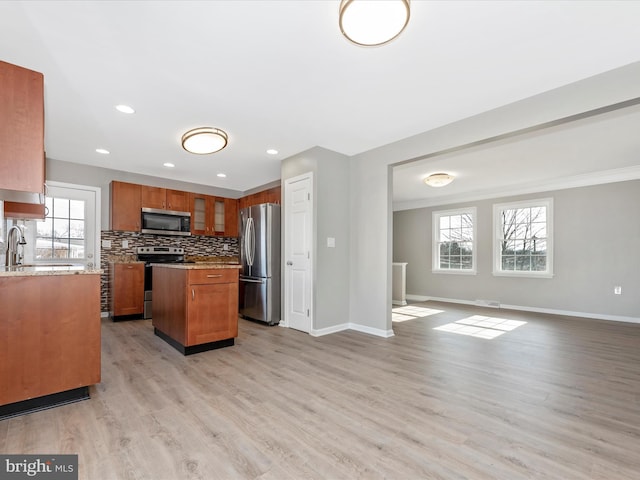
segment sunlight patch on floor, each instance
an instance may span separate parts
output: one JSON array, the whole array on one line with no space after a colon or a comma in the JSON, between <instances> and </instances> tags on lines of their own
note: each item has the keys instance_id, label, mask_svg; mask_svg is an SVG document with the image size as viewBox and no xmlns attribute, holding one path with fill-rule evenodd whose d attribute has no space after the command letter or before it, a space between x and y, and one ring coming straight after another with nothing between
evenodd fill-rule
<instances>
[{"instance_id":1,"label":"sunlight patch on floor","mask_svg":"<svg viewBox=\"0 0 640 480\"><path fill-rule=\"evenodd\" d=\"M489 339L495 338L509 331L511 331L527 323L526 322L492 317L488 317L480 315L476 315L460 320L453 323L447 324L433 328L436 330L482 338Z\"/></svg>"},{"instance_id":2,"label":"sunlight patch on floor","mask_svg":"<svg viewBox=\"0 0 640 480\"><path fill-rule=\"evenodd\" d=\"M444 312L440 310L429 308L424 307L407 305L407 306L398 307L392 309L392 322L400 322L428 316Z\"/></svg>"}]
</instances>

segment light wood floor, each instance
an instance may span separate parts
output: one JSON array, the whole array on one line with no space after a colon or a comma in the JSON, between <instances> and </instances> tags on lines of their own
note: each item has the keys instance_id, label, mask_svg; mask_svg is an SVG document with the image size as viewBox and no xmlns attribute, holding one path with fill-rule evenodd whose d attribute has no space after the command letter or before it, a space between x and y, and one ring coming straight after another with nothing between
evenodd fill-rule
<instances>
[{"instance_id":1,"label":"light wood floor","mask_svg":"<svg viewBox=\"0 0 640 480\"><path fill-rule=\"evenodd\" d=\"M0 453L79 453L80 479L93 480L145 479L153 480L220 479L470 479L637 480L640 476L640 325L599 321L429 303L420 305L443 312L394 324L395 338L385 339L351 331L316 338L291 330L240 320L240 335L234 347L184 357L153 334L150 321L111 322L104 319L102 383L92 388L90 400L0 422ZM478 314L527 321L524 326L491 340L438 331L432 328L473 315Z\"/></svg>"}]
</instances>

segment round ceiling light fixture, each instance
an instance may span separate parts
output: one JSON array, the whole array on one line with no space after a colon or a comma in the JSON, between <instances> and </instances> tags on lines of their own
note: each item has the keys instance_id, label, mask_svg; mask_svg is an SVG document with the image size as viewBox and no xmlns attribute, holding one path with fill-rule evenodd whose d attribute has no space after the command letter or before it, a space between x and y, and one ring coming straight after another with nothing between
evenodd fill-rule
<instances>
[{"instance_id":1,"label":"round ceiling light fixture","mask_svg":"<svg viewBox=\"0 0 640 480\"><path fill-rule=\"evenodd\" d=\"M449 184L454 180L455 176L445 173L435 173L430 175L424 179L424 183L432 187L441 187L445 186Z\"/></svg>"},{"instance_id":2,"label":"round ceiling light fixture","mask_svg":"<svg viewBox=\"0 0 640 480\"><path fill-rule=\"evenodd\" d=\"M385 44L396 38L405 28L409 21L410 15L410 0L341 0L339 11L339 22L340 30L346 38L357 45L366 46L377 46Z\"/></svg>"},{"instance_id":3,"label":"round ceiling light fixture","mask_svg":"<svg viewBox=\"0 0 640 480\"><path fill-rule=\"evenodd\" d=\"M127 105L123 104L120 104L115 106L115 109L122 113L128 114L132 114L135 113L135 110L131 107Z\"/></svg>"},{"instance_id":4,"label":"round ceiling light fixture","mask_svg":"<svg viewBox=\"0 0 640 480\"><path fill-rule=\"evenodd\" d=\"M188 152L202 155L215 153L226 147L228 140L228 135L221 129L210 127L200 127L188 131L183 135L181 140L182 146Z\"/></svg>"}]
</instances>

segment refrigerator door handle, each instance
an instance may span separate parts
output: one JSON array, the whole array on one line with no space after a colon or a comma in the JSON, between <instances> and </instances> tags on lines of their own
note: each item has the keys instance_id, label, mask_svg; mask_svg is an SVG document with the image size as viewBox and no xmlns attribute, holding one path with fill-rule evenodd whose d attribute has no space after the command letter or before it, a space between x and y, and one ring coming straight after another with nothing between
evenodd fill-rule
<instances>
[{"instance_id":1,"label":"refrigerator door handle","mask_svg":"<svg viewBox=\"0 0 640 480\"><path fill-rule=\"evenodd\" d=\"M248 265L252 267L254 262L255 256L255 228L253 218L249 216L248 231L249 229L248 242L249 246L248 247Z\"/></svg>"},{"instance_id":2,"label":"refrigerator door handle","mask_svg":"<svg viewBox=\"0 0 640 480\"><path fill-rule=\"evenodd\" d=\"M257 280L245 278L239 278L240 282L252 283L256 283L263 284L264 282L264 280Z\"/></svg>"},{"instance_id":3,"label":"refrigerator door handle","mask_svg":"<svg viewBox=\"0 0 640 480\"><path fill-rule=\"evenodd\" d=\"M244 250L246 261L247 266L251 266L252 262L250 250L250 245L251 241L250 240L251 224L252 218L248 217L246 220L243 237L244 246Z\"/></svg>"}]
</instances>

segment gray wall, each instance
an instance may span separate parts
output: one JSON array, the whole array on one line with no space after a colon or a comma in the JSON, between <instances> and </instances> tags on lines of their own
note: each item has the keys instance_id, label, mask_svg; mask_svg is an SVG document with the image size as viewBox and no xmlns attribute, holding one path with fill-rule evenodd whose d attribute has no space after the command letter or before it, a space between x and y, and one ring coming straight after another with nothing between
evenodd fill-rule
<instances>
[{"instance_id":1,"label":"gray wall","mask_svg":"<svg viewBox=\"0 0 640 480\"><path fill-rule=\"evenodd\" d=\"M97 187L101 187L101 220L102 230L109 230L109 216L110 204L109 183L114 180L173 189L230 198L238 198L242 196L242 192L214 187L177 181L104 168L67 162L48 158L46 162L46 180Z\"/></svg>"},{"instance_id":2,"label":"gray wall","mask_svg":"<svg viewBox=\"0 0 640 480\"><path fill-rule=\"evenodd\" d=\"M420 159L450 149L462 147L477 142L487 141L496 136L506 134L582 113L597 108L640 97L640 61L626 66L468 118L351 157L351 251L350 314L351 322L377 329L391 330L391 287L392 225L390 175L389 167L402 162ZM424 112L426 121L428 121L428 112Z\"/></svg>"},{"instance_id":3,"label":"gray wall","mask_svg":"<svg viewBox=\"0 0 640 480\"><path fill-rule=\"evenodd\" d=\"M314 216L313 234L314 240L314 259L313 263L315 288L313 301L314 311L313 330L319 330L343 324L349 323L349 259L350 237L349 212L349 159L345 156L318 146L282 161L281 174L284 188L284 180L309 172L313 172L314 178L313 212ZM335 237L335 248L327 248L327 237ZM283 201L283 217L286 208Z\"/></svg>"},{"instance_id":4,"label":"gray wall","mask_svg":"<svg viewBox=\"0 0 640 480\"><path fill-rule=\"evenodd\" d=\"M464 203L394 212L393 261L407 262L407 294L466 301L495 300L501 304L538 309L547 309L617 317L640 317L640 276L637 271L640 264L640 180L625 182ZM554 199L554 275L551 279L502 277L492 275L492 246L493 204L528 199L550 197ZM432 274L432 212L468 206L477 206L477 275ZM613 295L615 285L622 285L622 295Z\"/></svg>"}]
</instances>

